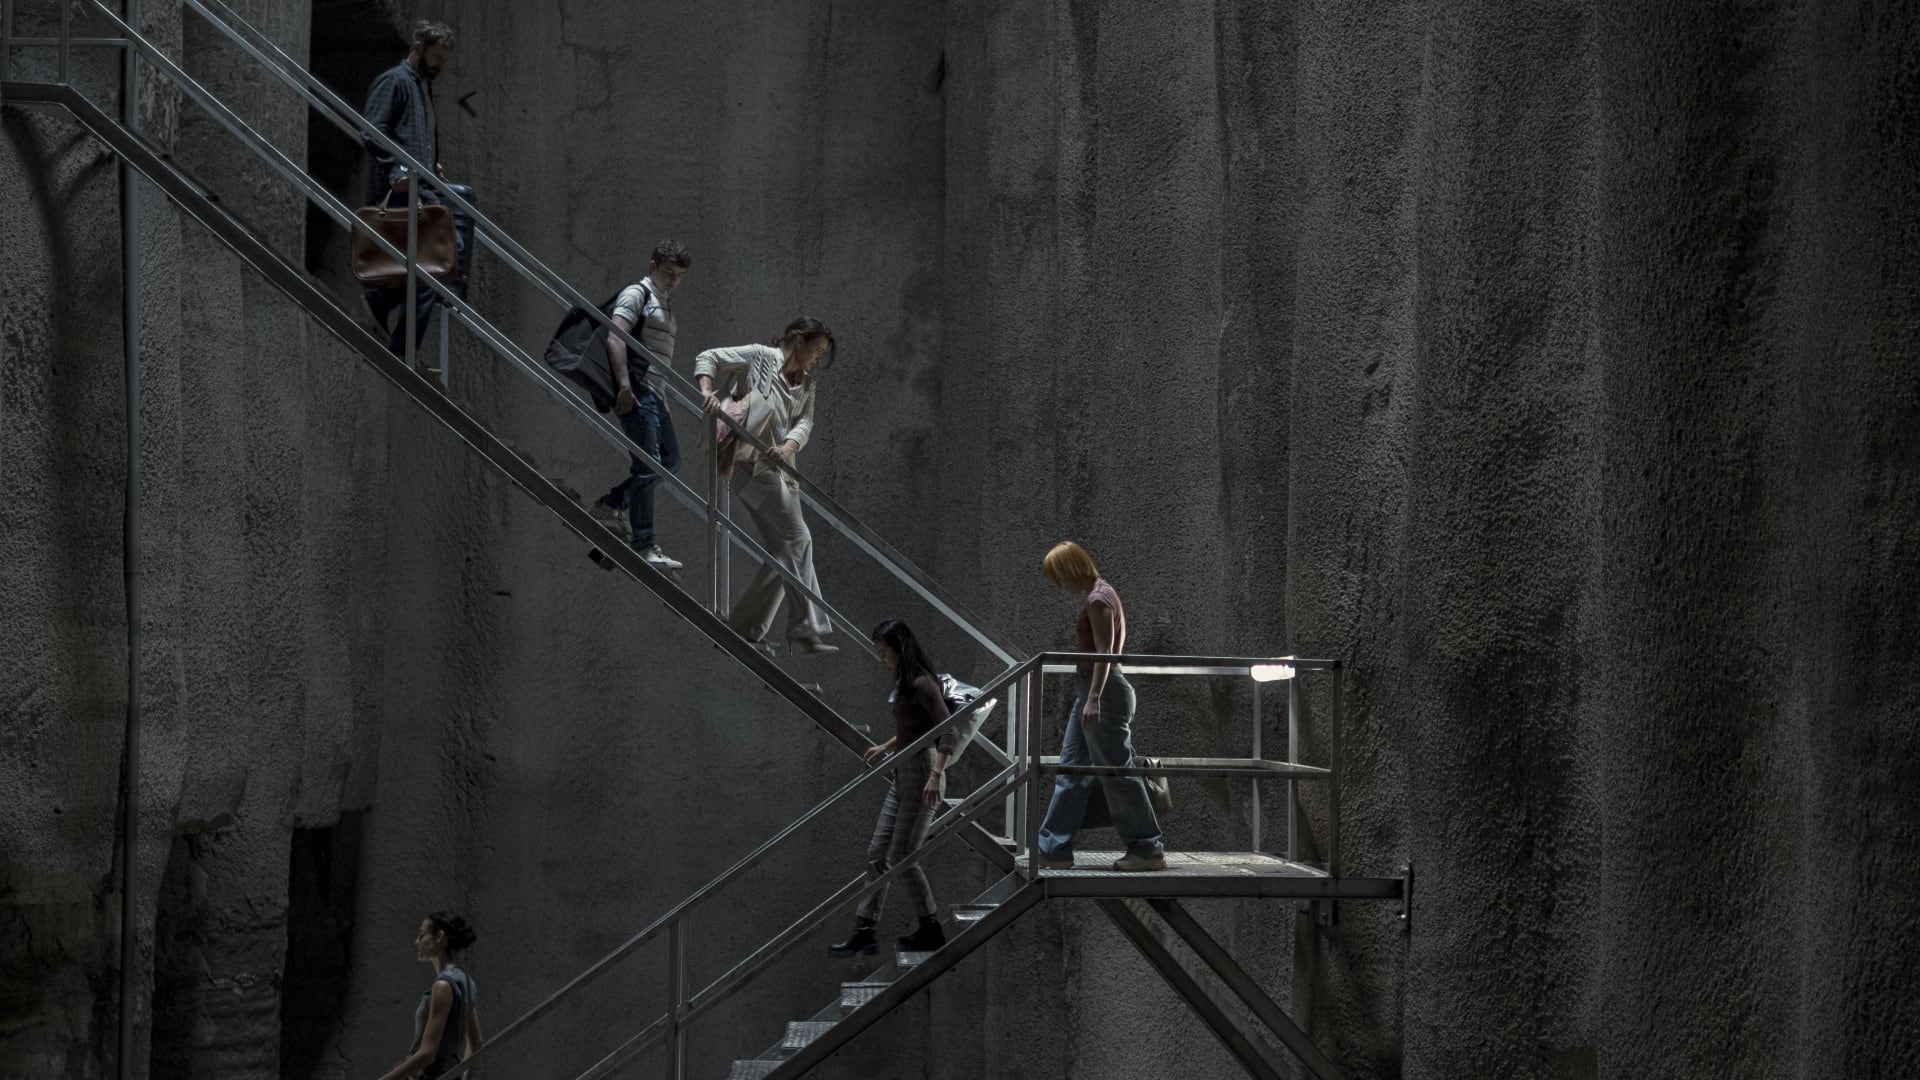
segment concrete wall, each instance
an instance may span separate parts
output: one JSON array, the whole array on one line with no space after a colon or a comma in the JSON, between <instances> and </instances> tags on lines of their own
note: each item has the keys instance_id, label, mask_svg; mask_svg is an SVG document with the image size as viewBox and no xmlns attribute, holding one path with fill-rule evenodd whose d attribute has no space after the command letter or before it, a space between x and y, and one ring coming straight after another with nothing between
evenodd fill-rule
<instances>
[{"instance_id":1,"label":"concrete wall","mask_svg":"<svg viewBox=\"0 0 1920 1080\"><path fill-rule=\"evenodd\" d=\"M1864 3L1672 12L1661 6L954 3L706 6L674 18L576 3L447 8L462 45L440 88L448 165L518 237L597 298L631 276L661 235L687 241L696 263L676 301L685 351L763 338L802 309L834 324L846 355L823 379L821 432L802 465L999 627L1030 647L1065 641L1073 604L1038 581L1037 556L1061 535L1086 541L1127 598L1136 649L1332 652L1350 659L1343 850L1354 873L1419 869L1412 936L1380 905L1348 904L1332 927L1281 904L1221 903L1196 909L1354 1076L1890 1075L1912 1043L1914 769L1916 336L1913 15ZM705 881L851 774L849 759L628 584L593 569L574 540L153 196L147 199L149 729L141 891L158 1001L153 1075L367 1075L400 1056L423 979L408 942L426 910L464 909L482 932L471 959L493 1029ZM119 589L117 255L111 166L68 122L5 110L3 534L5 774L1 1073L97 1075L112 1068L114 782L125 666ZM1232 1060L1090 909L1048 906L828 1065L823 1076L1226 1076ZM849 810L693 920L693 978L703 983L856 870L869 810ZM455 342L453 393L590 498L624 465L487 353ZM659 1005L661 950L650 945L590 1005L561 1010L503 1067L538 1076L584 1067ZM695 1029L702 1075L762 1046L856 970L792 961ZM175 102L157 95L151 121L289 253L329 249L285 224L295 205ZM1238 752L1247 734L1246 701L1144 678L1139 741L1160 752ZM169 5L147 5L155 33L293 153L305 120ZM822 578L860 619L925 612L820 529ZM1244 843L1244 794L1194 784L1167 829L1176 849ZM474 297L517 341L537 349L559 312L482 257ZM879 721L880 669L857 655L792 663L859 723ZM297 56L388 9L248 7ZM663 498L662 541L679 555L699 548L694 522ZM928 635L949 667L984 676L978 653L943 630ZM944 900L985 883L959 854L935 875ZM1324 754L1325 695L1314 695L1309 758Z\"/></svg>"},{"instance_id":2,"label":"concrete wall","mask_svg":"<svg viewBox=\"0 0 1920 1080\"><path fill-rule=\"evenodd\" d=\"M1345 852L1354 871L1419 870L1414 933L1404 940L1382 910L1351 905L1338 929L1295 927L1294 1004L1356 1076L1840 1076L1898 1072L1891 1048L1913 1032L1891 1003L1911 988L1910 875L1916 853L1913 731L1915 423L1920 400L1911 260L1920 221L1898 193L1914 188L1914 17L1880 5L1713 7L1682 15L1659 5L970 4L950 6L949 250L948 354L993 355L992 367L949 364L942 400L967 418L941 472L978 469L979 510L1022 500L1029 512L954 537L939 566L1031 641L1058 625L1036 598L1030 556L1060 533L1086 538L1124 592L1146 648L1203 649L1262 639L1352 658Z\"/></svg>"}]
</instances>

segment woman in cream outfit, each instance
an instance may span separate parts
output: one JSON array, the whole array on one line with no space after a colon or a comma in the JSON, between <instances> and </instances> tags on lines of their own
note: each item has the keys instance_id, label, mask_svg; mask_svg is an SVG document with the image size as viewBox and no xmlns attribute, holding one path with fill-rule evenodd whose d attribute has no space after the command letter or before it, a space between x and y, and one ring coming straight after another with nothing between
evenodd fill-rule
<instances>
[{"instance_id":1,"label":"woman in cream outfit","mask_svg":"<svg viewBox=\"0 0 1920 1080\"><path fill-rule=\"evenodd\" d=\"M744 400L747 429L770 448L765 459L751 447L741 446L734 457L731 479L732 491L751 516L768 553L816 594L821 593L813 564L811 534L804 517L797 484L773 462L791 462L808 441L815 423L815 367L833 357L836 343L830 330L817 319L804 316L794 320L770 345L755 344L707 350L696 357L694 373L707 413L717 416L728 399ZM733 606L728 622L734 630L764 652L773 652L767 638L785 593L788 600L787 640L790 648L819 654L838 651L821 640L832 628L828 617L801 590L790 587L773 567L761 566Z\"/></svg>"}]
</instances>

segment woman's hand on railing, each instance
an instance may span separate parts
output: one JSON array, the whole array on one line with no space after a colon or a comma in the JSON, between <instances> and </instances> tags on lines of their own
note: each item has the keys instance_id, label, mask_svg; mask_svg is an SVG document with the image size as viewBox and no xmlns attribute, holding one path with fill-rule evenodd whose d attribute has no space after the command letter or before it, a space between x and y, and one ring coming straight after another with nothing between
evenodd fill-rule
<instances>
[{"instance_id":1,"label":"woman's hand on railing","mask_svg":"<svg viewBox=\"0 0 1920 1080\"><path fill-rule=\"evenodd\" d=\"M893 749L897 742L897 735L882 743L871 746L862 752L862 762L868 765L873 764Z\"/></svg>"}]
</instances>

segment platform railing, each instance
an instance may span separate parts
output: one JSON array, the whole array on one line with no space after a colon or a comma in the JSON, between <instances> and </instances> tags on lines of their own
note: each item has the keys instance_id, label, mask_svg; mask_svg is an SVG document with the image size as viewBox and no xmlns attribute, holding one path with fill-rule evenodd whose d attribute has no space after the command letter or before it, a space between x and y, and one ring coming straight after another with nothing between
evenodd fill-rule
<instances>
[{"instance_id":1,"label":"platform railing","mask_svg":"<svg viewBox=\"0 0 1920 1080\"><path fill-rule=\"evenodd\" d=\"M1291 794L1302 780L1328 783L1331 803L1339 771L1337 753L1325 767L1257 758L1166 759L1152 767L1063 766L1041 754L1045 673L1073 672L1079 664L1117 663L1125 675L1195 674L1249 680L1258 668L1294 685L1305 672L1331 675L1332 724L1338 724L1339 661L1291 657L1270 658L1045 652L1018 663L984 685L976 707L990 708L1004 698L1009 762L935 818L927 842L876 879L861 875L846 882L705 987L693 990L684 978L684 956L692 937L692 919L719 896L850 801L872 800L891 773L890 763L930 750L941 735L968 719L972 709L962 709L844 785L673 908L657 918L500 1030L479 1053L448 1074L450 1080L476 1065L497 1060L500 1047L518 1041L538 1020L591 986L652 941L668 942L665 977L670 990L667 1012L621 1043L583 1076L609 1076L651 1046L667 1042L669 1062L684 1061L690 1024L739 991L833 918L848 911L999 808L1005 836L1016 842L1016 865L1027 882L1039 881L1043 873L1036 839L1041 809L1051 778L1059 774L1154 775L1213 779L1225 772L1267 782L1285 781ZM1336 813L1330 815L1321 871L1337 879Z\"/></svg>"}]
</instances>

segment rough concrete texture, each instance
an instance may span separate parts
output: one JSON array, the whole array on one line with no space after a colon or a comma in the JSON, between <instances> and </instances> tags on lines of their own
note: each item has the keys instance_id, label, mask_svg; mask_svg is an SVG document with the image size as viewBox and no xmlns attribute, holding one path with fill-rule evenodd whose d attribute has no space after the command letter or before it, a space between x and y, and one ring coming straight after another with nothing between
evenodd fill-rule
<instances>
[{"instance_id":1,"label":"rough concrete texture","mask_svg":"<svg viewBox=\"0 0 1920 1080\"><path fill-rule=\"evenodd\" d=\"M1128 600L1135 649L1172 652L1294 650L1348 658L1343 863L1355 874L1419 869L1411 936L1386 905L1347 904L1331 926L1284 905L1221 901L1195 910L1354 1077L1867 1076L1899 1074L1912 1044L1916 830L1916 452L1920 415L1916 15L1894 4L1622 6L1194 3L712 4L670 14L567 2L441 8L463 37L441 90L448 169L539 254L596 297L632 275L660 235L686 240L696 264L676 302L685 351L765 337L799 309L827 318L843 343L803 467L1020 643L1064 643L1073 602L1040 584L1038 554L1062 535L1086 541ZM141 911L155 1076L367 1076L401 1055L423 979L408 942L424 911L465 909L482 931L471 961L494 1029L714 875L851 774L852 762L632 586L594 570L563 531L150 192L144 205L148 632ZM6 108L1 166L5 656L0 1074L97 1076L112 1071L116 889L111 870L125 647L120 593L118 267L111 163L63 119ZM1229 1076L1232 1061L1092 909L1044 906L821 1070L829 1076ZM872 808L851 806L692 919L692 980L702 985L855 872ZM625 466L500 363L457 341L454 394L591 498ZM588 1003L559 1010L497 1072L571 1076L659 1008L663 951L648 945ZM700 1075L763 1046L857 970L817 962L814 943L693 1029ZM340 250L289 225L296 203L174 99L152 95L149 120L285 252ZM170 4L146 5L152 32L289 152L304 152L306 118ZM1164 753L1240 752L1249 724L1245 698L1142 677L1141 746ZM241 9L315 64L395 17L385 5L255 3ZM1181 785L1168 842L1187 849L1245 843L1247 801L1221 785ZM859 619L924 612L820 527L822 579ZM860 724L879 721L880 669L857 655L792 663ZM532 349L559 312L482 258L475 299ZM935 867L942 899L964 900L986 877L959 852ZM942 628L927 635L948 667L988 675L979 653ZM683 555L699 545L693 520L663 498L662 541ZM1327 753L1325 687L1313 689L1308 760ZM1324 802L1312 797L1308 842L1324 845Z\"/></svg>"}]
</instances>

